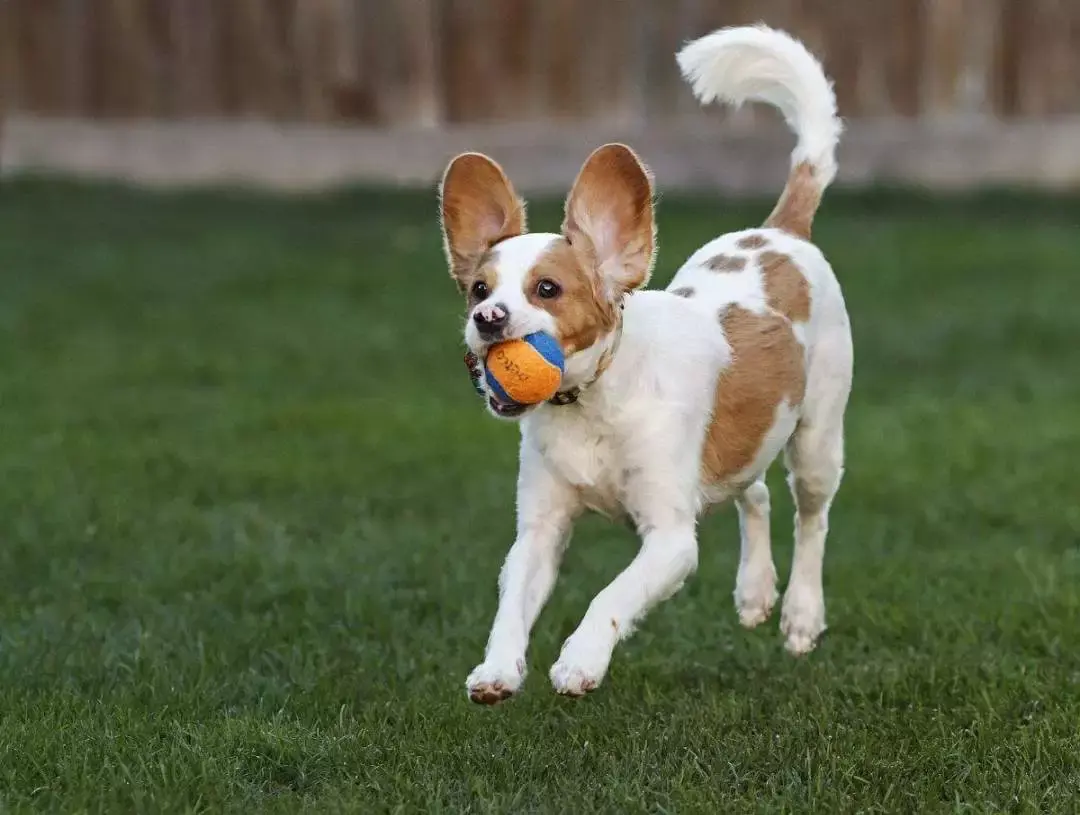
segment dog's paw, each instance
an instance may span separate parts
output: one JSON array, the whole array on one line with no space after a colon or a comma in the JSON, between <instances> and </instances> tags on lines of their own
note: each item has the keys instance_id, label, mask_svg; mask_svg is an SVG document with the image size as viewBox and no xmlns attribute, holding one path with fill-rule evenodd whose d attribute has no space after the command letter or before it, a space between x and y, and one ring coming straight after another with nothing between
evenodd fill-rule
<instances>
[{"instance_id":1,"label":"dog's paw","mask_svg":"<svg viewBox=\"0 0 1080 815\"><path fill-rule=\"evenodd\" d=\"M560 660L551 668L550 677L554 689L559 694L572 697L581 697L598 687L603 677L580 666L571 664Z\"/></svg>"},{"instance_id":2,"label":"dog's paw","mask_svg":"<svg viewBox=\"0 0 1080 815\"><path fill-rule=\"evenodd\" d=\"M610 648L603 642L590 643L580 638L571 637L564 645L558 661L552 666L549 676L555 691L563 695L578 697L582 696L598 687L606 673L611 654Z\"/></svg>"},{"instance_id":3,"label":"dog's paw","mask_svg":"<svg viewBox=\"0 0 1080 815\"><path fill-rule=\"evenodd\" d=\"M769 570L763 570L758 574L744 574L740 571L734 594L735 605L741 625L749 629L754 628L768 620L779 597L776 587L776 574L770 563Z\"/></svg>"},{"instance_id":4,"label":"dog's paw","mask_svg":"<svg viewBox=\"0 0 1080 815\"><path fill-rule=\"evenodd\" d=\"M780 627L785 639L785 647L788 652L796 656L808 653L814 649L821 635L826 629L824 601L820 591L789 587L784 599Z\"/></svg>"},{"instance_id":5,"label":"dog's paw","mask_svg":"<svg viewBox=\"0 0 1080 815\"><path fill-rule=\"evenodd\" d=\"M505 664L498 662L485 662L475 668L466 680L466 687L469 699L477 704L493 705L505 700L518 692L524 680L526 669L524 658Z\"/></svg>"}]
</instances>

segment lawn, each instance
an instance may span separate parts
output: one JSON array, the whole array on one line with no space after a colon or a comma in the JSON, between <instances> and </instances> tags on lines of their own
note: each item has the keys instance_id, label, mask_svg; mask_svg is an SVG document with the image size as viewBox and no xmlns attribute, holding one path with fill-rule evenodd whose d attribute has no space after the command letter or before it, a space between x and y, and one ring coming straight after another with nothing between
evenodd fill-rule
<instances>
[{"instance_id":1,"label":"lawn","mask_svg":"<svg viewBox=\"0 0 1080 815\"><path fill-rule=\"evenodd\" d=\"M1075 811L1080 789L1080 523L1076 465L1080 444L1080 201L1000 196L933 201L903 194L828 197L815 233L844 283L856 335L856 383L848 418L848 474L833 511L825 580L830 630L816 653L799 661L786 655L774 621L751 633L739 629L731 600L738 549L735 513L728 508L703 521L700 572L618 649L605 685L583 701L556 697L545 674L594 594L631 558L636 543L626 528L589 518L579 527L553 598L536 627L524 695L492 710L468 703L462 682L481 656L496 600L496 577L512 534L516 430L484 415L461 365L459 300L443 266L433 195L359 191L296 200L237 193L162 194L26 179L0 188L0 811L412 812ZM670 198L660 201L660 285L690 251L720 230L759 223L770 205ZM790 558L791 506L779 469L773 473L774 543L782 581ZM537 203L531 216L538 229L558 224L557 206Z\"/></svg>"}]
</instances>

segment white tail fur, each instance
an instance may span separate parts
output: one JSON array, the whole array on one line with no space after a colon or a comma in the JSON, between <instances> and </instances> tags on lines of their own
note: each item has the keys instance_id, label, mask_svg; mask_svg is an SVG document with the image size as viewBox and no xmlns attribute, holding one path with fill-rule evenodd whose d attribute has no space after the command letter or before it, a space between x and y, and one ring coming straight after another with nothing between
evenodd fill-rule
<instances>
[{"instance_id":1,"label":"white tail fur","mask_svg":"<svg viewBox=\"0 0 1080 815\"><path fill-rule=\"evenodd\" d=\"M721 29L686 44L676 58L683 76L691 85L695 96L704 104L718 100L737 107L748 100L765 102L778 108L797 137L797 144L792 154L792 167L809 162L822 191L836 175L835 149L843 126L837 115L834 92L821 64L802 43L783 32L759 25Z\"/></svg>"}]
</instances>

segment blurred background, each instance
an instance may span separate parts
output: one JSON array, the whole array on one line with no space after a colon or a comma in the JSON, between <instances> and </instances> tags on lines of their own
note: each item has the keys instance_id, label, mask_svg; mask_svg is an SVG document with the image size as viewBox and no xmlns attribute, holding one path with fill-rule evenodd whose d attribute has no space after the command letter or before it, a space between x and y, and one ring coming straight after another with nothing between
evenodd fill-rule
<instances>
[{"instance_id":1,"label":"blurred background","mask_svg":"<svg viewBox=\"0 0 1080 815\"><path fill-rule=\"evenodd\" d=\"M1080 82L1080 2L1073 0L299 0L5 0L0 3L0 104L6 117L0 161L4 170L54 169L151 181L241 180L304 188L341 182L429 183L456 149L486 149L504 160L523 188L563 188L585 153L601 139L631 139L654 165L662 186L762 192L776 189L789 143L769 111L700 112L676 71L673 55L682 42L719 26L763 21L796 34L824 59L848 125L840 179L850 184L897 183L945 187L1008 183L1072 186L1080 181Z\"/></svg>"}]
</instances>

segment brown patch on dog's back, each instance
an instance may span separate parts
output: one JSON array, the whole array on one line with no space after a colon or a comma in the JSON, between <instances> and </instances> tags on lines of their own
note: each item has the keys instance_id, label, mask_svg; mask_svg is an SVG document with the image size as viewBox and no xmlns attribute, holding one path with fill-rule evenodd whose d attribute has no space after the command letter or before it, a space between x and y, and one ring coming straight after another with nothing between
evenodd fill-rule
<instances>
[{"instance_id":1,"label":"brown patch on dog's back","mask_svg":"<svg viewBox=\"0 0 1080 815\"><path fill-rule=\"evenodd\" d=\"M811 306L809 285L804 275L789 256L778 252L763 252L759 258L768 305L793 322L804 322L809 319Z\"/></svg>"},{"instance_id":2,"label":"brown patch on dog's back","mask_svg":"<svg viewBox=\"0 0 1080 815\"><path fill-rule=\"evenodd\" d=\"M736 244L738 248L750 250L762 249L769 243L764 236L757 233L753 233L739 239Z\"/></svg>"},{"instance_id":3,"label":"brown patch on dog's back","mask_svg":"<svg viewBox=\"0 0 1080 815\"><path fill-rule=\"evenodd\" d=\"M738 272L744 270L747 265L747 258L742 256L734 256L723 254L718 254L705 263L706 267L714 271L721 272Z\"/></svg>"},{"instance_id":4,"label":"brown patch on dog's back","mask_svg":"<svg viewBox=\"0 0 1080 815\"><path fill-rule=\"evenodd\" d=\"M548 248L529 272L524 283L526 297L531 305L546 311L556 320L558 339L566 355L591 347L599 339L614 329L617 319L617 307L602 296L600 281L587 268L573 247L564 239L559 239ZM551 299L541 298L537 293L537 282L546 278L556 282L562 289L561 296Z\"/></svg>"},{"instance_id":5,"label":"brown patch on dog's back","mask_svg":"<svg viewBox=\"0 0 1080 815\"><path fill-rule=\"evenodd\" d=\"M690 298L695 294L695 290L691 287L687 286L683 286L670 290L670 293L676 296L686 298Z\"/></svg>"},{"instance_id":6,"label":"brown patch on dog's back","mask_svg":"<svg viewBox=\"0 0 1080 815\"><path fill-rule=\"evenodd\" d=\"M820 204L822 196L822 188L816 177L813 166L808 162L803 161L792 168L784 189L776 206L764 224L768 227L781 229L795 236L808 240L811 236L813 218Z\"/></svg>"},{"instance_id":7,"label":"brown patch on dog's back","mask_svg":"<svg viewBox=\"0 0 1080 815\"><path fill-rule=\"evenodd\" d=\"M775 419L777 406L785 400L792 406L801 404L806 382L804 351L795 336L790 322L778 314L757 314L737 305L732 305L720 312L719 318L732 351L732 363L721 374L717 384L713 416L706 438L702 458L703 479L709 484L726 483L752 463Z\"/></svg>"}]
</instances>

